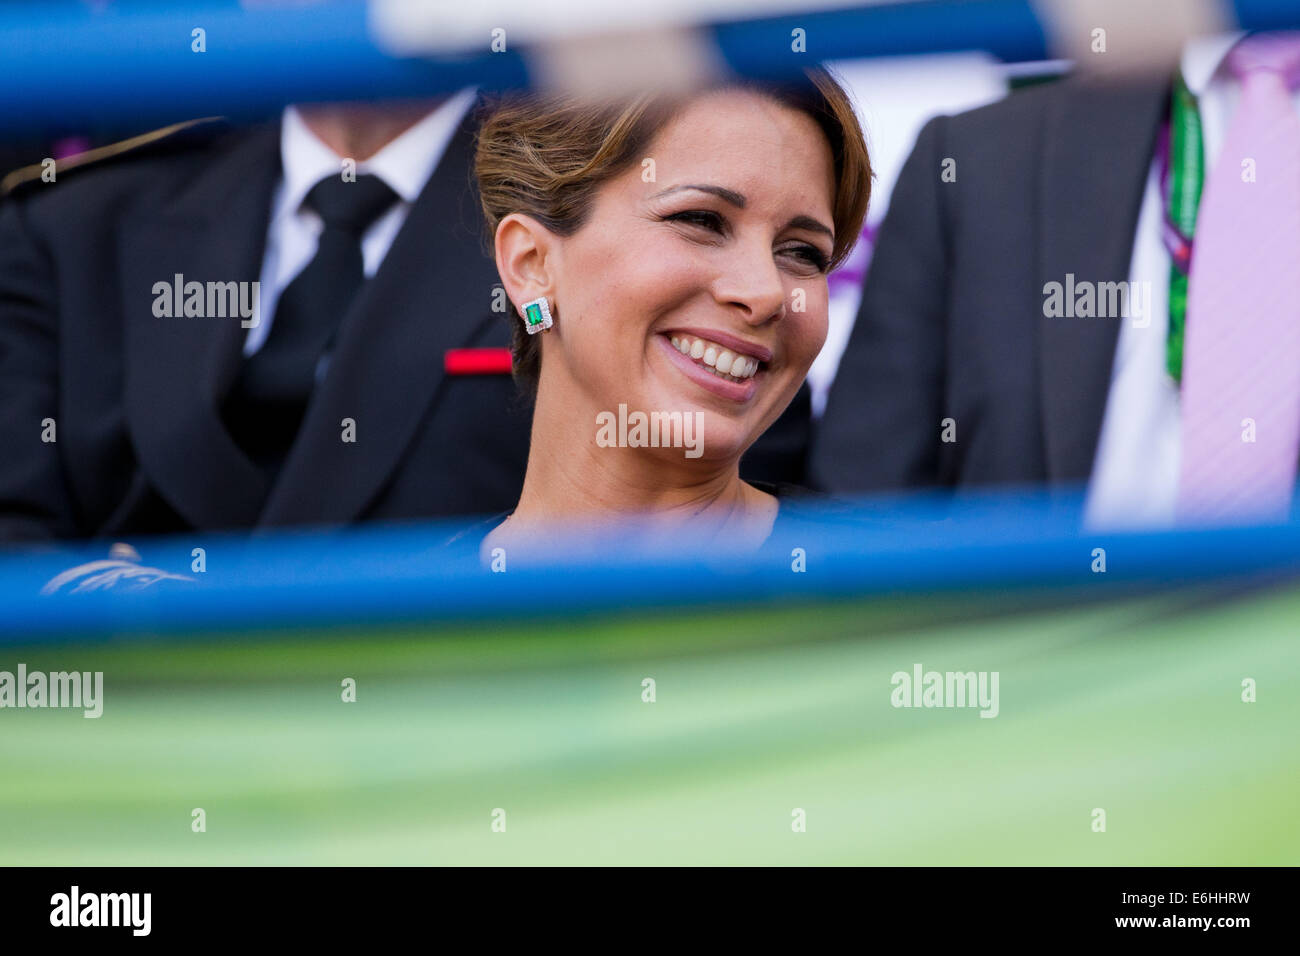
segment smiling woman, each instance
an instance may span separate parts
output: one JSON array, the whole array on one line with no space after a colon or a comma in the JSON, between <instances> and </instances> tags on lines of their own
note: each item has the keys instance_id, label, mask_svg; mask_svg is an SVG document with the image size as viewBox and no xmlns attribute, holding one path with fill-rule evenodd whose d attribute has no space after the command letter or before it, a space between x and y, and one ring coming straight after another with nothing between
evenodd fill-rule
<instances>
[{"instance_id":1,"label":"smiling woman","mask_svg":"<svg viewBox=\"0 0 1300 956\"><path fill-rule=\"evenodd\" d=\"M801 83L779 86L739 83L716 86L685 97L645 96L630 102L585 102L534 97L513 97L495 105L482 122L475 171L498 272L515 309L513 374L536 398L528 468L519 507L489 535L485 547L525 540L546 525L649 515L660 529L688 529L695 537L755 547L769 536L779 507L774 496L739 479L739 458L788 406L826 338L828 272L849 253L865 215L871 180L869 157L852 106L839 84L825 70L812 69ZM698 423L693 457L670 443L598 440L597 424L625 408L650 420L675 416ZM554 324L544 332L527 324L525 307L540 300L546 304Z\"/></svg>"}]
</instances>

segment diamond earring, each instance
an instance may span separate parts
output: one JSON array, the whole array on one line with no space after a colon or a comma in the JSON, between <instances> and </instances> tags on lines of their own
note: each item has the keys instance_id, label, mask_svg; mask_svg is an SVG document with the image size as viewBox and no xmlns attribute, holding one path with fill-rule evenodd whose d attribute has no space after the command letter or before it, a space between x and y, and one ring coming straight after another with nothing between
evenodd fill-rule
<instances>
[{"instance_id":1,"label":"diamond earring","mask_svg":"<svg viewBox=\"0 0 1300 956\"><path fill-rule=\"evenodd\" d=\"M525 303L521 306L521 310L526 329L530 335L543 331L552 327L553 321L547 298L543 296Z\"/></svg>"}]
</instances>

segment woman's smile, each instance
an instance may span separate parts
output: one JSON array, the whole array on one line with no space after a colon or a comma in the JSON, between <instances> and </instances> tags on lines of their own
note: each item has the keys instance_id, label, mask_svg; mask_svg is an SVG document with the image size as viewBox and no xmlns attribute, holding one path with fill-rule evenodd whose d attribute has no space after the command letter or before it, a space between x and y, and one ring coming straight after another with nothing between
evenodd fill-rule
<instances>
[{"instance_id":1,"label":"woman's smile","mask_svg":"<svg viewBox=\"0 0 1300 956\"><path fill-rule=\"evenodd\" d=\"M771 351L720 332L690 332L674 330L654 335L662 348L666 347L668 359L679 372L700 387L718 396L742 404L750 402L761 386L763 375L771 358Z\"/></svg>"}]
</instances>

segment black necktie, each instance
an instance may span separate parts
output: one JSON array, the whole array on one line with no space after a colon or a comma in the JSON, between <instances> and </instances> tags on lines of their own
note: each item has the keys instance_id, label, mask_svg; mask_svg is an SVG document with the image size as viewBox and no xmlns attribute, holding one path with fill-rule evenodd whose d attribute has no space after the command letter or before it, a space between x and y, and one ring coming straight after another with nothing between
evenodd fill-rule
<instances>
[{"instance_id":1,"label":"black necktie","mask_svg":"<svg viewBox=\"0 0 1300 956\"><path fill-rule=\"evenodd\" d=\"M341 319L364 282L361 240L364 233L399 198L383 181L372 175L363 175L350 182L334 175L318 182L307 195L303 204L320 215L324 223L315 256L281 293L268 337L262 347L245 362L224 410L225 421L236 442L274 479L292 444L306 410L320 360L330 350Z\"/></svg>"}]
</instances>

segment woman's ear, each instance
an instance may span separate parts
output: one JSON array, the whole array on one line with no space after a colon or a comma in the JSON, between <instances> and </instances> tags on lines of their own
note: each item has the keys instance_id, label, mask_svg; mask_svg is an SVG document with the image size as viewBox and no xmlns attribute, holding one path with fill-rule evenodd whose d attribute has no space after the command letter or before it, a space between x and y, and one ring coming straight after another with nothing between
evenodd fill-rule
<instances>
[{"instance_id":1,"label":"woman's ear","mask_svg":"<svg viewBox=\"0 0 1300 956\"><path fill-rule=\"evenodd\" d=\"M544 296L554 302L556 240L553 234L536 220L518 213L512 213L501 220L496 229L494 247L497 268L508 297L516 306Z\"/></svg>"}]
</instances>

